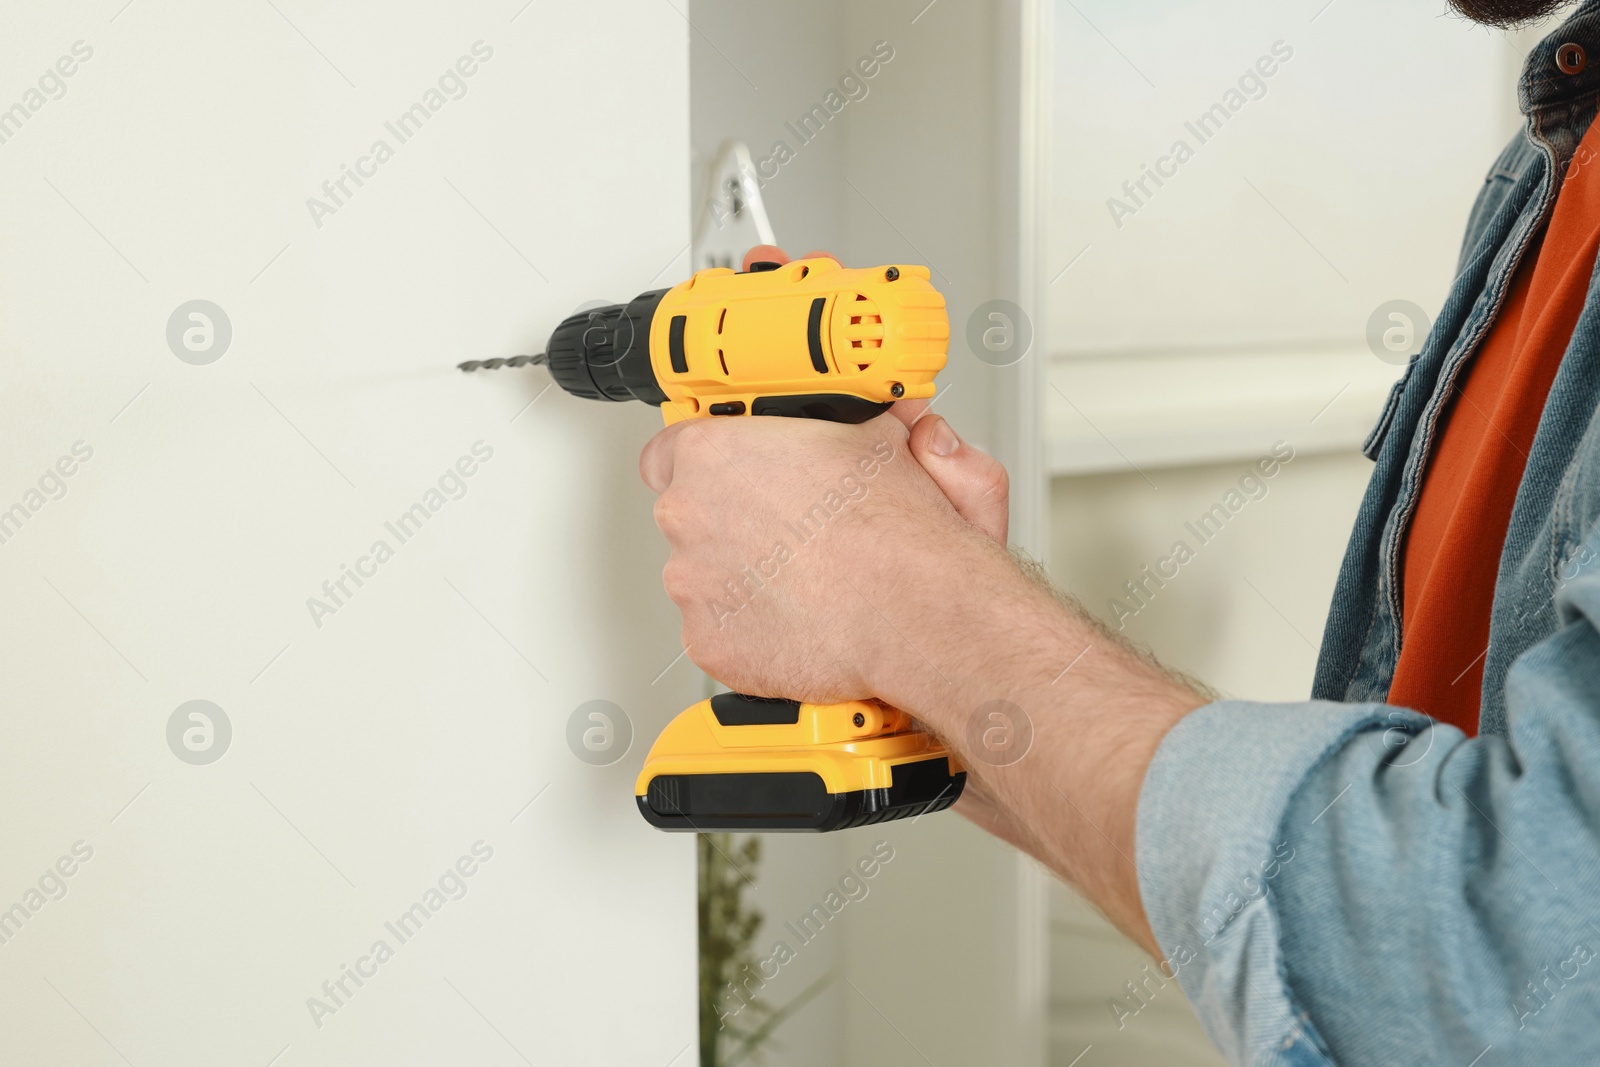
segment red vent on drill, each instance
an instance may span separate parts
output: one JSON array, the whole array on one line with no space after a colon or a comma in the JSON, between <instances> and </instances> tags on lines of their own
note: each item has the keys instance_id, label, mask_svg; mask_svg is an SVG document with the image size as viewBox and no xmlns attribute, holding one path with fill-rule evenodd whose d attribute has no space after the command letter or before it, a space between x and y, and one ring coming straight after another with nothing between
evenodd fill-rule
<instances>
[{"instance_id":1,"label":"red vent on drill","mask_svg":"<svg viewBox=\"0 0 1600 1067\"><path fill-rule=\"evenodd\" d=\"M876 304L864 294L857 293L849 308L846 323L842 332L856 359L855 365L859 371L867 371L871 366L871 362L861 362L862 359L870 359L874 350L882 347L884 331L882 317Z\"/></svg>"}]
</instances>

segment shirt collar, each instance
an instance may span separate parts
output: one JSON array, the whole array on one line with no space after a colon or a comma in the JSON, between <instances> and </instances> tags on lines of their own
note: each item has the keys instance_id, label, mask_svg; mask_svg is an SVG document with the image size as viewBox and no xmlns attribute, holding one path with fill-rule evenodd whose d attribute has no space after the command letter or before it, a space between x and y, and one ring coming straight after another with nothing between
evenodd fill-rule
<instances>
[{"instance_id":1,"label":"shirt collar","mask_svg":"<svg viewBox=\"0 0 1600 1067\"><path fill-rule=\"evenodd\" d=\"M1528 55L1519 81L1518 92L1520 109L1527 115L1587 98L1592 101L1600 94L1600 0L1586 0L1563 24L1541 41ZM1576 54L1571 46L1581 49L1582 63L1573 63Z\"/></svg>"}]
</instances>

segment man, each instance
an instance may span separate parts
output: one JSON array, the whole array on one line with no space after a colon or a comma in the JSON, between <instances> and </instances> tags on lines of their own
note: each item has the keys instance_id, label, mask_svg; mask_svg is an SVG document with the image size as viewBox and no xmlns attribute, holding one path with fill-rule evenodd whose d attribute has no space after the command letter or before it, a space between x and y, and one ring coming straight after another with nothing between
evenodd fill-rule
<instances>
[{"instance_id":1,"label":"man","mask_svg":"<svg viewBox=\"0 0 1600 1067\"><path fill-rule=\"evenodd\" d=\"M912 408L857 426L770 419L680 422L651 441L640 462L672 553L663 580L683 614L683 641L694 661L738 691L829 701L872 695L910 711L967 759L966 815L1046 862L1179 978L1216 1044L1236 1063L1600 1063L1600 368L1600 305L1589 299L1600 229L1600 0L1589 0L1528 58L1519 91L1528 125L1495 162L1471 216L1454 287L1366 446L1376 465L1343 566L1309 703L1271 705L1212 700L1049 590L1005 551L1005 474L936 416ZM882 441L896 449L849 516L848 542L803 555L725 626L712 608L727 577L770 550L775 531ZM1035 738L1025 758L998 768L979 757L980 706L1008 700L1030 718ZM1499 26L1546 14L1557 5L1457 0L1465 14Z\"/></svg>"}]
</instances>

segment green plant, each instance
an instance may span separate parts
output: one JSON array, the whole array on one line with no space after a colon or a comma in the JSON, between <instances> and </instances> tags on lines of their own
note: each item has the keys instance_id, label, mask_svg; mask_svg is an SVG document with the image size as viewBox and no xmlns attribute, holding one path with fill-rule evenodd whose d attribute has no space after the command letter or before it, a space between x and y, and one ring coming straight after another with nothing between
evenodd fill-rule
<instances>
[{"instance_id":1,"label":"green plant","mask_svg":"<svg viewBox=\"0 0 1600 1067\"><path fill-rule=\"evenodd\" d=\"M822 991L833 978L825 975L779 1009L758 995L764 984L756 967L755 938L765 918L759 910L744 903L744 891L751 887L761 854L761 837L749 834L739 843L731 833L697 834L698 884L700 1067L734 1067L747 1062L761 1063L763 1049L778 1026Z\"/></svg>"}]
</instances>

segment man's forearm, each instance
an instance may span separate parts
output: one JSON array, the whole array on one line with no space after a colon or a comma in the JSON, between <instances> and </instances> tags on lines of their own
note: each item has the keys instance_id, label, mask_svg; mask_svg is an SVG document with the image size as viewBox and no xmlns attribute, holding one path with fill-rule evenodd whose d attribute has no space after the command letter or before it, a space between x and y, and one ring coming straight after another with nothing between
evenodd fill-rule
<instances>
[{"instance_id":1,"label":"man's forearm","mask_svg":"<svg viewBox=\"0 0 1600 1067\"><path fill-rule=\"evenodd\" d=\"M1015 826L1029 828L1014 841L1086 894L1112 921L1152 953L1159 953L1140 901L1134 842L1138 799L1147 767L1167 730L1206 699L1143 658L1030 577L999 546L992 546L989 563L917 589L895 591L895 616L879 659L878 696L912 712L956 749L987 801ZM1010 730L1009 744L997 750L984 743L988 730Z\"/></svg>"}]
</instances>

